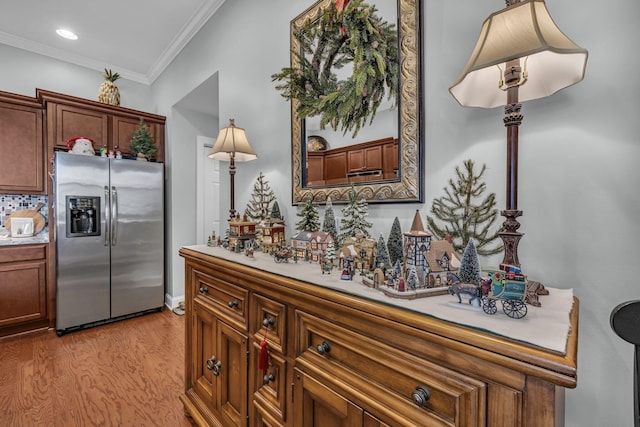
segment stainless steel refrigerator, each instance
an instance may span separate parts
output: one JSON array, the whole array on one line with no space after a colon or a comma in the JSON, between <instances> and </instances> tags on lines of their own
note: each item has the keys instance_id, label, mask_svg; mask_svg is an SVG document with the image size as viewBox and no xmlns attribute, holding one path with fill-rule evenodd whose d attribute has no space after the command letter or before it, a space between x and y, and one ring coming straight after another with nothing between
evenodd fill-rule
<instances>
[{"instance_id":1,"label":"stainless steel refrigerator","mask_svg":"<svg viewBox=\"0 0 640 427\"><path fill-rule=\"evenodd\" d=\"M57 288L56 330L59 335L75 330L162 309L164 298L164 173L163 164L56 152L54 168L55 197Z\"/></svg>"}]
</instances>

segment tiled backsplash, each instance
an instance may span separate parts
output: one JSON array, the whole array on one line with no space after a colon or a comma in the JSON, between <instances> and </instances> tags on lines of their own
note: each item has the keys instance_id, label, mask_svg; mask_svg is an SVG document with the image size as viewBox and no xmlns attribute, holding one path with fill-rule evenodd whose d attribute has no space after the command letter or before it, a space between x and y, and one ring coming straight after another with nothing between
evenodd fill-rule
<instances>
[{"instance_id":1,"label":"tiled backsplash","mask_svg":"<svg viewBox=\"0 0 640 427\"><path fill-rule=\"evenodd\" d=\"M0 194L0 230L6 230L5 222L7 217L12 213L17 210L30 209L34 209L38 203L44 203L46 207L48 204L48 196L36 195L8 195ZM47 209L43 208L39 211L48 221L48 214Z\"/></svg>"}]
</instances>

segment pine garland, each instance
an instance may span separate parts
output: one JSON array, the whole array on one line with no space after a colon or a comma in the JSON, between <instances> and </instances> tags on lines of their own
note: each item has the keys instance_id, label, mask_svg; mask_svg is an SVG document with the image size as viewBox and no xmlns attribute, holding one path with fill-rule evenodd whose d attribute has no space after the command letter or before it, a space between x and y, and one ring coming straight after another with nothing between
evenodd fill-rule
<instances>
[{"instance_id":1,"label":"pine garland","mask_svg":"<svg viewBox=\"0 0 640 427\"><path fill-rule=\"evenodd\" d=\"M377 9L361 0L351 0L346 6L334 4L319 10L315 18L307 20L302 28L294 35L301 47L301 52L293 52L299 63L298 67L284 67L281 72L272 75L272 81L284 82L275 86L287 100L295 99L299 102L297 113L299 119L320 115L320 127L324 130L328 124L333 130L352 131L354 138L367 121L371 123L387 90L390 101L396 102L398 90L398 35L395 26L383 20L376 14ZM346 80L339 80L334 71L350 64L353 66L353 74Z\"/></svg>"}]
</instances>

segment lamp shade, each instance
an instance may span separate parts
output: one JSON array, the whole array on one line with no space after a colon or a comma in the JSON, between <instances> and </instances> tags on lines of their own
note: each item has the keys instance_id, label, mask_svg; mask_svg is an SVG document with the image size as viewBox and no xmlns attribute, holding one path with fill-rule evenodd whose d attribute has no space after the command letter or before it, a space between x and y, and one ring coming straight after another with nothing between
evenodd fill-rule
<instances>
[{"instance_id":1,"label":"lamp shade","mask_svg":"<svg viewBox=\"0 0 640 427\"><path fill-rule=\"evenodd\" d=\"M548 96L583 79L588 55L588 51L577 45L561 32L552 19L543 0L526 0L514 4L490 16L484 21L478 41L469 60L458 78L449 91L462 106L469 106L490 108L507 105L507 92L500 87L506 62L516 59L522 58L523 68L527 75L526 82L519 87L519 101L525 101Z\"/></svg>"},{"instance_id":2,"label":"lamp shade","mask_svg":"<svg viewBox=\"0 0 640 427\"><path fill-rule=\"evenodd\" d=\"M247 162L258 158L250 145L244 129L235 126L234 119L230 119L229 126L221 129L214 145L208 156L210 158L217 160L229 161L232 157L239 162Z\"/></svg>"}]
</instances>

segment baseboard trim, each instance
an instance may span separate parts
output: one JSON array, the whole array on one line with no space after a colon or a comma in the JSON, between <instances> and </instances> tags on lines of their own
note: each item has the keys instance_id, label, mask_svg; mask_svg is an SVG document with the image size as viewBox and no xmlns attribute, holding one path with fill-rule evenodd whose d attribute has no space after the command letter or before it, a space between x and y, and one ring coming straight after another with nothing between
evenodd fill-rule
<instances>
[{"instance_id":1,"label":"baseboard trim","mask_svg":"<svg viewBox=\"0 0 640 427\"><path fill-rule=\"evenodd\" d=\"M171 294L165 294L165 304L168 308L172 310L177 307L179 303L185 299L184 295L175 297L170 295Z\"/></svg>"}]
</instances>

